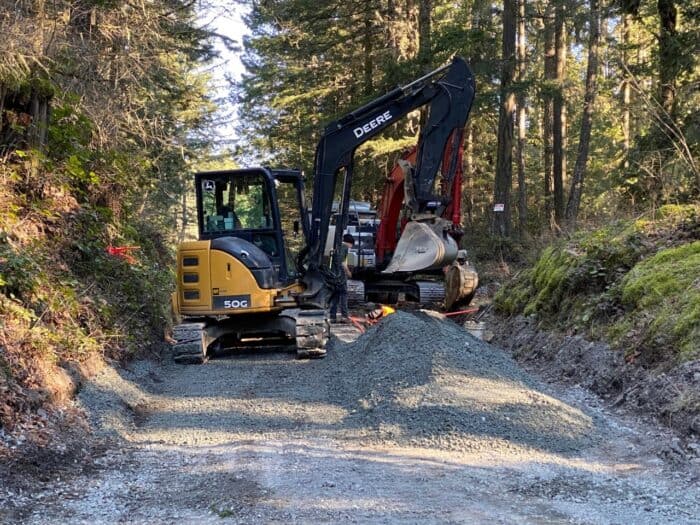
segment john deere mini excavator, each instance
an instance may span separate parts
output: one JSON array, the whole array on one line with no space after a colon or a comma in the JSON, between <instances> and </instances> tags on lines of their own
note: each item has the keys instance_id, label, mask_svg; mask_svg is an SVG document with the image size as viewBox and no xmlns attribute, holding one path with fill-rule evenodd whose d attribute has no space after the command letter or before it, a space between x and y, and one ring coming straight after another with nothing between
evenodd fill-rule
<instances>
[{"instance_id":1,"label":"john deere mini excavator","mask_svg":"<svg viewBox=\"0 0 700 525\"><path fill-rule=\"evenodd\" d=\"M317 145L314 167L312 207L310 213L305 204L303 178L298 170L260 168L195 173L199 241L183 242L177 250L177 288L172 297L173 310L185 321L174 328L174 360L185 363L204 363L209 353L221 348L295 343L301 357L323 357L330 328L325 310L340 275L339 249L347 222L355 149L412 111L428 105L427 119L419 137L415 167L406 179L405 220L417 224L402 229L423 244L401 238L395 251L401 256L390 268L398 272L415 267L415 256L424 259L427 251L434 251L438 256L429 256L432 268L450 265L458 254L450 234L451 227L442 217L447 203L436 187L449 187L456 174L463 130L475 95L473 75L463 58L456 57L449 63L403 87L399 87L329 124ZM324 247L333 212L332 207L336 189L340 189L340 207L330 263L324 259ZM296 196L293 203L280 207L281 194ZM290 243L304 244L297 257L290 255Z\"/></svg>"}]
</instances>

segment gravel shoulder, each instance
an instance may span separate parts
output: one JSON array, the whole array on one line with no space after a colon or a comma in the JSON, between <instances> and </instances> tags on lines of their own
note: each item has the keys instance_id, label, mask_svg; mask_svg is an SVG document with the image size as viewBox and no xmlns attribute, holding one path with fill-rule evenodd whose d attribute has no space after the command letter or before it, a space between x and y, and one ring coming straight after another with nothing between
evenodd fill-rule
<instances>
[{"instance_id":1,"label":"gravel shoulder","mask_svg":"<svg viewBox=\"0 0 700 525\"><path fill-rule=\"evenodd\" d=\"M86 439L107 444L89 457L81 457L73 475L47 477L20 491L15 485L0 485L0 523L249 523L253 522L494 523L696 523L700 512L700 467L687 448L680 448L670 432L611 412L587 389L544 382L521 368L506 352L471 337L458 326L428 312L397 313L360 337L349 327L339 327L326 360L298 361L291 352L275 351L219 356L202 366L181 366L169 362L138 361L125 370L106 368L81 390L79 402L90 418L95 433Z\"/></svg>"}]
</instances>

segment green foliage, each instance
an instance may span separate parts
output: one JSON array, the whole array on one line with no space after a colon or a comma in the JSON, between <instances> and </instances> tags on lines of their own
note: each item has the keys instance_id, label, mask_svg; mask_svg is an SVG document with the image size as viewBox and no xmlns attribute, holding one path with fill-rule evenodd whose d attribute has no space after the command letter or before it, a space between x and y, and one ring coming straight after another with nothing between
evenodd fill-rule
<instances>
[{"instance_id":1,"label":"green foliage","mask_svg":"<svg viewBox=\"0 0 700 525\"><path fill-rule=\"evenodd\" d=\"M497 310L510 315L521 314L534 316L547 327L586 333L591 336L607 338L630 353L651 362L669 358L688 359L697 357L700 322L700 241L700 205L673 206L669 205L635 221L621 221L590 232L581 232L568 241L560 241L544 249L533 266L522 271L496 294L495 303Z\"/></svg>"},{"instance_id":2,"label":"green foliage","mask_svg":"<svg viewBox=\"0 0 700 525\"><path fill-rule=\"evenodd\" d=\"M62 100L52 108L52 116L48 130L49 136L48 145L50 158L61 159L79 154L85 154L88 150L94 125L86 115L81 111L79 98L73 94L66 94Z\"/></svg>"},{"instance_id":3,"label":"green foliage","mask_svg":"<svg viewBox=\"0 0 700 525\"><path fill-rule=\"evenodd\" d=\"M236 511L229 508L223 507L219 508L217 505L213 504L210 507L210 511L218 516L223 519L232 517L236 515Z\"/></svg>"},{"instance_id":4,"label":"green foliage","mask_svg":"<svg viewBox=\"0 0 700 525\"><path fill-rule=\"evenodd\" d=\"M72 10L64 3L42 5L40 10L19 8L0 18L0 29L9 48L0 57L0 106L3 110L0 157L0 338L3 342L0 377L13 384L12 392L51 388L51 368L103 356L119 360L160 342L170 320L169 301L173 283L173 244L182 188L191 183L189 164L193 158L205 157L210 145L212 119L216 109L210 98L211 82L202 67L213 56L208 33L200 27L193 4L176 0L169 2L150 2L133 9L114 2L89 2L89 9ZM106 253L109 246L134 246L132 262Z\"/></svg>"},{"instance_id":5,"label":"green foliage","mask_svg":"<svg viewBox=\"0 0 700 525\"><path fill-rule=\"evenodd\" d=\"M657 220L659 219L663 220L666 224L677 225L697 223L700 219L700 206L696 205L689 205L667 204L658 209L655 216Z\"/></svg>"},{"instance_id":6,"label":"green foliage","mask_svg":"<svg viewBox=\"0 0 700 525\"><path fill-rule=\"evenodd\" d=\"M574 274L573 269L577 268L574 263L575 259L569 252L547 248L538 261L534 268L531 280L534 288L537 292L533 300L528 303L523 312L527 315L540 310L545 313L552 313L561 305L566 296L571 278Z\"/></svg>"},{"instance_id":7,"label":"green foliage","mask_svg":"<svg viewBox=\"0 0 700 525\"><path fill-rule=\"evenodd\" d=\"M18 250L7 243L0 244L0 307L9 325L25 326L23 338L18 342L33 348L49 360L82 359L93 353L104 353L116 357L132 354L160 338L170 319L169 296L173 280L173 254L161 231L146 223L120 228L127 236L110 241L117 245L139 246L134 253L136 260L134 264L106 253L109 234L117 226L108 211L84 209L71 220L61 241L59 250L39 242Z\"/></svg>"},{"instance_id":8,"label":"green foliage","mask_svg":"<svg viewBox=\"0 0 700 525\"><path fill-rule=\"evenodd\" d=\"M69 176L73 185L77 187L85 187L94 184L99 184L100 180L95 172L86 170L84 163L78 155L71 155L67 160L65 164L65 171Z\"/></svg>"},{"instance_id":9,"label":"green foliage","mask_svg":"<svg viewBox=\"0 0 700 525\"><path fill-rule=\"evenodd\" d=\"M245 44L244 62L248 71L235 93L243 106L239 123L240 147L244 157L285 166L299 166L310 174L317 138L327 122L458 54L467 58L476 76L477 94L470 118L471 154L465 171L470 180L465 190L471 210L470 220L481 228L491 223L500 80L502 21L499 10L487 2L434 0L431 4L430 64L422 63L417 51L420 40L416 3L370 1L321 6L306 0L253 3L247 22L252 32ZM698 170L700 123L698 115L698 1L676 3L679 14L674 36L668 41L673 52L667 57L660 49L658 8L654 2L642 3L625 36L621 32L621 20L614 10L603 11L606 38L599 45L603 64L593 116L590 147L579 219L584 223L617 216L621 211L637 213L666 203L693 202L700 190ZM514 92L524 95L528 114L524 159L528 209L527 228L532 233L550 228L544 192L543 100L549 95L561 94L566 104L568 179L574 167L583 112L586 46L589 16L584 3L566 5L566 27L568 46L564 85L544 79L544 29L554 18L541 15L553 11L556 1L527 4L525 17L526 43L524 73L514 84ZM401 148L416 141L418 120L415 116L385 132L383 137L362 147L356 155L353 197L377 201L382 180ZM671 122L659 109L659 74L665 67L675 76L676 100ZM630 104L621 103L621 88L624 84L630 88ZM629 130L622 127L625 110L631 117Z\"/></svg>"},{"instance_id":10,"label":"green foliage","mask_svg":"<svg viewBox=\"0 0 700 525\"><path fill-rule=\"evenodd\" d=\"M398 84L407 82L422 73L424 68L412 55L416 48L410 33L415 30L415 22L397 11L391 14L382 2L347 3L330 6L304 0L287 0L273 4L257 3L252 7L248 22L253 34L245 43L244 62L249 72L244 78L239 91L242 108L239 125L240 143L245 155L254 158L262 158L277 165L300 167L310 174L317 140L324 125L347 112L353 110ZM416 141L418 115L414 115L386 132L386 138L369 145L357 155L354 174L355 188L357 196L376 194L386 171L400 150ZM449 58L449 53L434 58L436 66Z\"/></svg>"},{"instance_id":11,"label":"green foliage","mask_svg":"<svg viewBox=\"0 0 700 525\"><path fill-rule=\"evenodd\" d=\"M645 254L647 249L640 241L638 232L626 223L620 223L588 233L580 233L569 242L561 241L545 249L531 269L527 270L516 279L516 288L515 299L509 297L510 291L506 288L499 293L495 303L505 312L512 313L536 314L540 316L554 315L558 320L576 314L577 301L582 296L592 296L605 292ZM586 320L591 320L589 314Z\"/></svg>"},{"instance_id":12,"label":"green foliage","mask_svg":"<svg viewBox=\"0 0 700 525\"><path fill-rule=\"evenodd\" d=\"M6 242L0 242L0 292L12 298L22 299L33 292L36 288L39 281L40 270L34 258L31 250L27 249L19 250L15 249Z\"/></svg>"}]
</instances>

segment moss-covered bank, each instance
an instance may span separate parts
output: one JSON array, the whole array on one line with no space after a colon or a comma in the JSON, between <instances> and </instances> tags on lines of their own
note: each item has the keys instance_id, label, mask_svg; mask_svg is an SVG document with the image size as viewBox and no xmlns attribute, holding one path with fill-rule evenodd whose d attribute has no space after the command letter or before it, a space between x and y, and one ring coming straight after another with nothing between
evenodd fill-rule
<instances>
[{"instance_id":1,"label":"moss-covered bank","mask_svg":"<svg viewBox=\"0 0 700 525\"><path fill-rule=\"evenodd\" d=\"M676 363L700 357L700 224L700 204L683 206L664 206L654 214L632 221L621 221L593 231L580 233L547 247L539 256L533 266L521 272L496 295L495 306L501 313L534 316L542 326L608 341L625 352L626 359L651 365Z\"/></svg>"}]
</instances>

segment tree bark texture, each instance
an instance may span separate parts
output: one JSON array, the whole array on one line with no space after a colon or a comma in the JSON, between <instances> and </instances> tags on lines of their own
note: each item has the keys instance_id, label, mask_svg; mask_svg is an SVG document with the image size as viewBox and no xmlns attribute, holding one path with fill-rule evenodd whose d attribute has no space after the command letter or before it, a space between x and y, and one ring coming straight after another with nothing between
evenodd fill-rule
<instances>
[{"instance_id":1,"label":"tree bark texture","mask_svg":"<svg viewBox=\"0 0 700 525\"><path fill-rule=\"evenodd\" d=\"M551 226L553 222L553 199L552 190L553 168L553 90L556 80L556 54L554 24L554 19L550 16L545 20L544 35L544 70L546 87L543 96L542 128L543 136L544 198L544 207L547 223Z\"/></svg>"},{"instance_id":2,"label":"tree bark texture","mask_svg":"<svg viewBox=\"0 0 700 525\"><path fill-rule=\"evenodd\" d=\"M595 99L597 91L597 79L599 59L600 19L598 0L590 0L588 61L586 75L583 111L577 155L572 177L569 198L566 211L566 218L567 226L571 229L575 226L580 206L584 178L589 154L591 133Z\"/></svg>"},{"instance_id":3,"label":"tree bark texture","mask_svg":"<svg viewBox=\"0 0 700 525\"><path fill-rule=\"evenodd\" d=\"M388 35L389 47L391 51L391 55L394 60L396 60L401 56L400 43L400 34L396 26L399 15L395 0L388 0L387 4L386 15L387 20L385 23Z\"/></svg>"},{"instance_id":4,"label":"tree bark texture","mask_svg":"<svg viewBox=\"0 0 700 525\"><path fill-rule=\"evenodd\" d=\"M364 15L364 26L363 45L364 71L363 94L367 96L371 95L374 91L373 82L374 65L373 60L373 41L372 2L367 2Z\"/></svg>"},{"instance_id":5,"label":"tree bark texture","mask_svg":"<svg viewBox=\"0 0 700 525\"><path fill-rule=\"evenodd\" d=\"M464 199L464 207L466 212L467 224L473 225L474 201L474 166L473 157L474 151L473 142L473 127L468 119L466 125L465 134L464 157L464 170L465 178L464 187L466 191L463 192L466 198Z\"/></svg>"},{"instance_id":6,"label":"tree bark texture","mask_svg":"<svg viewBox=\"0 0 700 525\"><path fill-rule=\"evenodd\" d=\"M559 228L563 223L565 213L564 180L566 173L566 111L564 93L564 85L566 69L566 58L567 50L564 6L559 2L555 9L555 37L556 59L556 79L557 87L555 91L553 105L553 178L555 223Z\"/></svg>"},{"instance_id":7,"label":"tree bark texture","mask_svg":"<svg viewBox=\"0 0 700 525\"><path fill-rule=\"evenodd\" d=\"M631 14L624 13L622 19L622 35L621 33L622 45L623 79L621 87L622 103L622 118L623 144L623 151L624 157L623 162L623 166L626 171L629 167L629 159L631 139L630 109L631 93L631 89L628 71L629 65L629 57L628 48L630 44L630 29L632 18Z\"/></svg>"},{"instance_id":8,"label":"tree bark texture","mask_svg":"<svg viewBox=\"0 0 700 525\"><path fill-rule=\"evenodd\" d=\"M512 87L515 70L516 18L517 11L516 0L504 0L503 23L502 62L500 96L496 175L495 180L494 203L503 205L503 212L494 212L494 234L503 237L509 236L511 232L511 203L513 140L515 104L515 95Z\"/></svg>"},{"instance_id":9,"label":"tree bark texture","mask_svg":"<svg viewBox=\"0 0 700 525\"><path fill-rule=\"evenodd\" d=\"M518 91L517 102L517 113L516 117L518 133L517 148L518 207L518 216L519 232L522 238L526 232L527 226L527 189L526 185L524 153L526 138L526 118L525 95L523 84L525 77L526 42L525 31L525 14L526 0L518 0L517 45L517 65L518 75L517 79L521 84Z\"/></svg>"},{"instance_id":10,"label":"tree bark texture","mask_svg":"<svg viewBox=\"0 0 700 525\"><path fill-rule=\"evenodd\" d=\"M419 0L418 30L419 34L418 61L424 73L429 72L432 68L431 35L432 0Z\"/></svg>"},{"instance_id":11,"label":"tree bark texture","mask_svg":"<svg viewBox=\"0 0 700 525\"><path fill-rule=\"evenodd\" d=\"M657 6L660 24L659 43L659 83L661 104L668 115L673 119L676 93L676 78L679 72L676 28L677 18L677 11L674 0L658 0Z\"/></svg>"},{"instance_id":12,"label":"tree bark texture","mask_svg":"<svg viewBox=\"0 0 700 525\"><path fill-rule=\"evenodd\" d=\"M6 90L5 86L0 83L0 143L1 143L3 127L4 116L4 112L5 100Z\"/></svg>"},{"instance_id":13,"label":"tree bark texture","mask_svg":"<svg viewBox=\"0 0 700 525\"><path fill-rule=\"evenodd\" d=\"M53 94L32 85L28 94L18 91L13 91L4 86L0 86L0 150L4 151L14 147L26 147L44 150L47 144L50 113L50 105ZM9 125L3 125L6 121ZM12 123L17 124L15 128Z\"/></svg>"}]
</instances>

